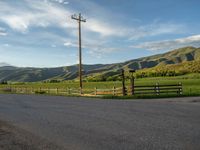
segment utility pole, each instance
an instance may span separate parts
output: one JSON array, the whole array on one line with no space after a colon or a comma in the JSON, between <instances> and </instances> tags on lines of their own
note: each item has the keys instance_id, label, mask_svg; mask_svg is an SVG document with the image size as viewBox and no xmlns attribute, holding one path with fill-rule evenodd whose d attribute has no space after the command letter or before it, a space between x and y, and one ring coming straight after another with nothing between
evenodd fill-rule
<instances>
[{"instance_id":1,"label":"utility pole","mask_svg":"<svg viewBox=\"0 0 200 150\"><path fill-rule=\"evenodd\" d=\"M86 22L86 19L82 19L84 18L80 15L82 14L80 12L79 15L74 14L73 16L72 14L71 18L74 20L77 20L78 22L79 34L78 32L79 38L79 78L81 92L82 90L82 48L81 33L81 22Z\"/></svg>"},{"instance_id":2,"label":"utility pole","mask_svg":"<svg viewBox=\"0 0 200 150\"><path fill-rule=\"evenodd\" d=\"M131 79L130 77L131 81L131 95L134 95L135 93L135 78L133 74L134 72L135 74L135 70L129 70L129 73L131 73Z\"/></svg>"},{"instance_id":3,"label":"utility pole","mask_svg":"<svg viewBox=\"0 0 200 150\"><path fill-rule=\"evenodd\" d=\"M127 94L127 90L125 86L125 80L124 69L121 70L122 82L122 92L123 96L126 96Z\"/></svg>"}]
</instances>

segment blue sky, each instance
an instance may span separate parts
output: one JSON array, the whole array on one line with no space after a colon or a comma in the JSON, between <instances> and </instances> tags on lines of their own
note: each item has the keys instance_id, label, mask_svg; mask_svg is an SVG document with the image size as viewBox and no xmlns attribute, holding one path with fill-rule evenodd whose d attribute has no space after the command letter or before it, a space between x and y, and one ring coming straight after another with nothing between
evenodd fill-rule
<instances>
[{"instance_id":1,"label":"blue sky","mask_svg":"<svg viewBox=\"0 0 200 150\"><path fill-rule=\"evenodd\" d=\"M70 65L78 63L77 30L77 22L71 19L71 15L81 12L88 22L82 24L83 52L83 64L109 63L122 62L128 60L164 52L177 48L187 46L193 46L200 47L200 33L199 29L200 25L200 0L126 0L128 1L120 0L16 0L0 0L0 62L5 62L16 66L25 67L53 67Z\"/></svg>"}]
</instances>

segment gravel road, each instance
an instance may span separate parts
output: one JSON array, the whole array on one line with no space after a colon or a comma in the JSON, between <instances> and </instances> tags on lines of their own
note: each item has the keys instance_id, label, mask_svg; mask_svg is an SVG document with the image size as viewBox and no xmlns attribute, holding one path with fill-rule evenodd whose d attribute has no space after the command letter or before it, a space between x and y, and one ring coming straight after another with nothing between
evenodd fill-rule
<instances>
[{"instance_id":1,"label":"gravel road","mask_svg":"<svg viewBox=\"0 0 200 150\"><path fill-rule=\"evenodd\" d=\"M200 150L200 97L168 99L144 100L108 100L84 98L47 96L23 95L0 95L0 150L85 150Z\"/></svg>"}]
</instances>

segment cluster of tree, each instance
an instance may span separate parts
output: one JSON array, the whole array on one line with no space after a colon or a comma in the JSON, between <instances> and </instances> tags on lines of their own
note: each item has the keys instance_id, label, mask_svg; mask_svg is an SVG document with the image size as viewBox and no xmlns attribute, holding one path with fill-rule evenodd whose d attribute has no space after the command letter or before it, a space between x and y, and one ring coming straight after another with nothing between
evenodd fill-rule
<instances>
[{"instance_id":1,"label":"cluster of tree","mask_svg":"<svg viewBox=\"0 0 200 150\"><path fill-rule=\"evenodd\" d=\"M184 75L190 73L200 73L200 61L189 61L187 62L182 63L178 64L166 65L157 66L153 68L145 69L138 71L137 72L135 76L136 76L136 78L154 77L164 77L177 76Z\"/></svg>"},{"instance_id":2,"label":"cluster of tree","mask_svg":"<svg viewBox=\"0 0 200 150\"><path fill-rule=\"evenodd\" d=\"M183 75L187 73L183 71L184 72L180 71L182 72L178 72L170 70L164 70L162 71L142 71L144 72L140 71L142 72L137 72L135 76L137 77L135 78L139 78L152 77L169 77Z\"/></svg>"},{"instance_id":3,"label":"cluster of tree","mask_svg":"<svg viewBox=\"0 0 200 150\"><path fill-rule=\"evenodd\" d=\"M120 81L121 79L122 78L118 75L109 76L103 75L99 75L95 76L89 76L86 78L85 79L86 81L91 82L98 82L113 81Z\"/></svg>"},{"instance_id":4,"label":"cluster of tree","mask_svg":"<svg viewBox=\"0 0 200 150\"><path fill-rule=\"evenodd\" d=\"M85 77L85 80L89 82L98 82L113 81L117 81L121 80L120 72L117 70L113 70L109 71L106 71L108 72L94 74L89 76Z\"/></svg>"},{"instance_id":5,"label":"cluster of tree","mask_svg":"<svg viewBox=\"0 0 200 150\"><path fill-rule=\"evenodd\" d=\"M46 80L42 82L44 83L60 83L61 81L62 80L50 79L52 80Z\"/></svg>"},{"instance_id":6,"label":"cluster of tree","mask_svg":"<svg viewBox=\"0 0 200 150\"><path fill-rule=\"evenodd\" d=\"M6 81L0 81L0 84L4 84L5 85L6 84L7 86L8 82Z\"/></svg>"}]
</instances>

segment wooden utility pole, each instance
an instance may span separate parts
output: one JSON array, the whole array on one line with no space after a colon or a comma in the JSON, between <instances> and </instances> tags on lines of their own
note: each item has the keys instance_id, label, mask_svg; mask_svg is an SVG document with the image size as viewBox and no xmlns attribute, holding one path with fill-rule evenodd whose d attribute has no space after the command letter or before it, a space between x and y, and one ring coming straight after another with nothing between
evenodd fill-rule
<instances>
[{"instance_id":1,"label":"wooden utility pole","mask_svg":"<svg viewBox=\"0 0 200 150\"><path fill-rule=\"evenodd\" d=\"M125 90L127 90L125 86L125 80L124 69L121 70L122 82L122 92L123 96L126 96L127 95L127 91Z\"/></svg>"},{"instance_id":2,"label":"wooden utility pole","mask_svg":"<svg viewBox=\"0 0 200 150\"><path fill-rule=\"evenodd\" d=\"M134 95L135 93L135 78L133 74L134 72L135 74L135 70L129 70L129 73L131 73L131 79L130 77L131 81L131 95Z\"/></svg>"},{"instance_id":3,"label":"wooden utility pole","mask_svg":"<svg viewBox=\"0 0 200 150\"><path fill-rule=\"evenodd\" d=\"M74 20L77 20L78 22L79 34L78 32L79 38L79 76L80 88L82 91L82 48L81 33L81 22L86 22L86 19L82 19L84 18L80 15L82 14L80 12L79 15L77 15L75 14L70 17Z\"/></svg>"}]
</instances>

